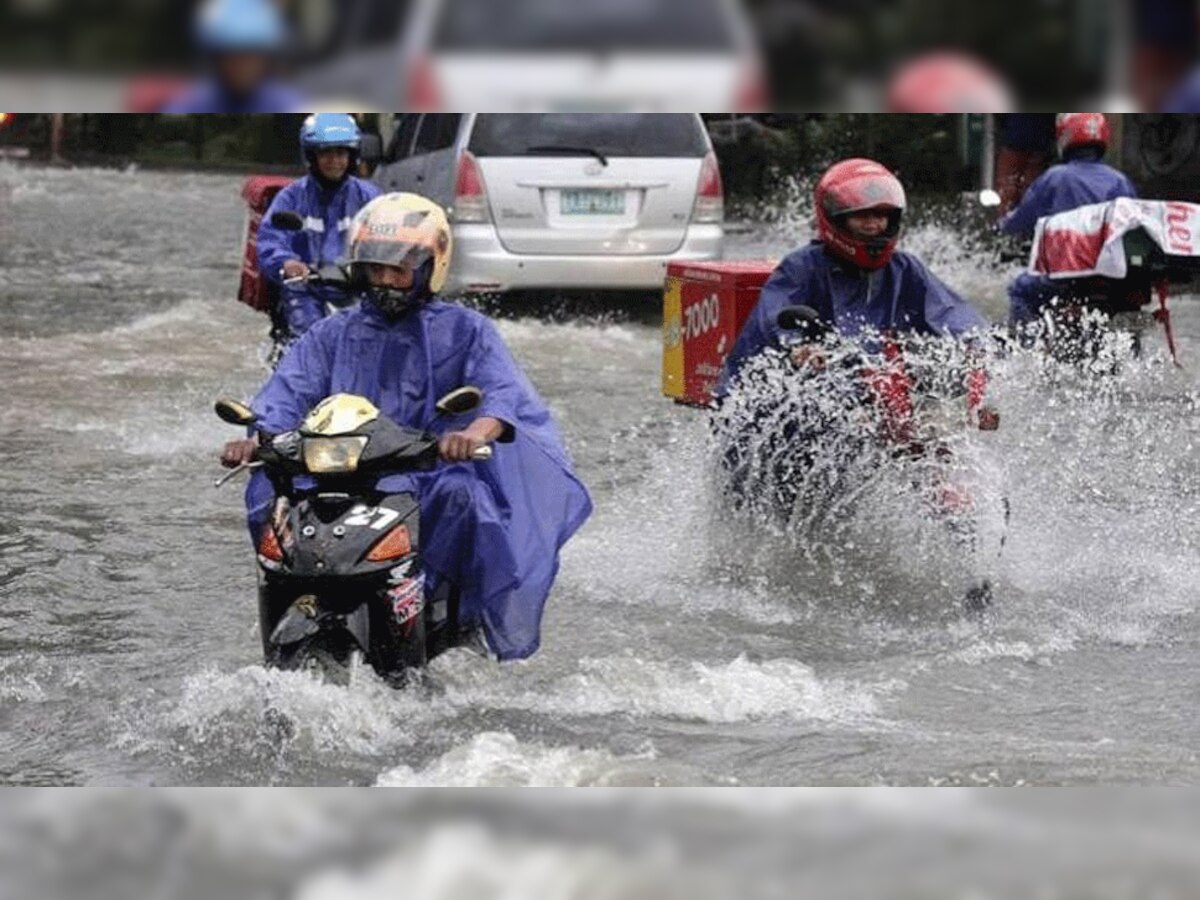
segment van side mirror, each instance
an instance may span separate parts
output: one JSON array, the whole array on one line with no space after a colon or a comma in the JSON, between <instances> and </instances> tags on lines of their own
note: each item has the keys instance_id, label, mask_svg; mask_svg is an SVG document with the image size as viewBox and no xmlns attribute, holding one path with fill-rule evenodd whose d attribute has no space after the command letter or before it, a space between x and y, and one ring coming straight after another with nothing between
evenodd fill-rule
<instances>
[{"instance_id":1,"label":"van side mirror","mask_svg":"<svg viewBox=\"0 0 1200 900\"><path fill-rule=\"evenodd\" d=\"M383 159L383 145L381 137L377 134L362 134L361 140L360 153L360 159L369 166L375 166Z\"/></svg>"}]
</instances>

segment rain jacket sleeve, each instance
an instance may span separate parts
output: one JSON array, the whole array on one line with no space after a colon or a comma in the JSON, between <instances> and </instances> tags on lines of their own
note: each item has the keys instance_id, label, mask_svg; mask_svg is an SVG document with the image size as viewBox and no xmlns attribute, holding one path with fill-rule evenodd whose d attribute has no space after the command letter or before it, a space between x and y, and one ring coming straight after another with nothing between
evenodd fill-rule
<instances>
[{"instance_id":1,"label":"rain jacket sleeve","mask_svg":"<svg viewBox=\"0 0 1200 900\"><path fill-rule=\"evenodd\" d=\"M325 319L315 325L285 354L276 370L252 402L252 408L260 415L254 429L269 434L277 434L296 428L311 409L331 392L332 349L327 339L329 330L326 326L333 319Z\"/></svg>"},{"instance_id":2,"label":"rain jacket sleeve","mask_svg":"<svg viewBox=\"0 0 1200 900\"><path fill-rule=\"evenodd\" d=\"M296 181L279 192L267 212L260 227L257 248L261 271L278 284L281 280L280 270L288 259L298 259L311 266L335 264L345 256L347 234L352 218L372 200L379 196L382 190L374 183L353 177L325 204L310 176ZM297 232L285 231L271 226L271 216L280 211L295 212L305 220L305 229Z\"/></svg>"},{"instance_id":3,"label":"rain jacket sleeve","mask_svg":"<svg viewBox=\"0 0 1200 900\"><path fill-rule=\"evenodd\" d=\"M464 418L491 416L511 426L506 445L497 447L491 461L474 466L475 473L489 488L502 521L504 539L476 542L473 548L457 550L482 555L483 569L490 573L477 590L464 593L464 610L477 616L483 626L490 646L500 659L521 659L533 654L540 644L540 624L545 604L559 568L559 550L592 513L591 498L577 476L549 410L510 353L492 322L479 316L463 371L464 383L481 387L485 396L483 407ZM511 567L513 578L499 579L499 573Z\"/></svg>"},{"instance_id":4,"label":"rain jacket sleeve","mask_svg":"<svg viewBox=\"0 0 1200 900\"><path fill-rule=\"evenodd\" d=\"M483 405L474 415L478 417L489 416L508 425L508 432L501 438L502 442L513 442L518 424L523 421L531 425L541 426L548 422L549 416L530 382L514 360L494 325L486 320L481 320L469 352L464 372L465 383L477 385L484 393ZM528 402L537 399L536 405Z\"/></svg>"},{"instance_id":5,"label":"rain jacket sleeve","mask_svg":"<svg viewBox=\"0 0 1200 900\"><path fill-rule=\"evenodd\" d=\"M262 221L257 238L257 252L260 271L270 280L277 284L282 282L281 270L285 262L292 259L310 262L307 233L303 231L291 232L274 227L271 223L272 216L277 212L288 211L307 217L308 213L303 207L303 181L298 181L286 187L276 195Z\"/></svg>"},{"instance_id":6,"label":"rain jacket sleeve","mask_svg":"<svg viewBox=\"0 0 1200 900\"><path fill-rule=\"evenodd\" d=\"M1017 207L1001 220L998 227L1002 233L1016 236L1025 235L1032 235L1038 219L1047 214L1051 205L1048 172L1041 175L1029 186Z\"/></svg>"},{"instance_id":7,"label":"rain jacket sleeve","mask_svg":"<svg viewBox=\"0 0 1200 900\"><path fill-rule=\"evenodd\" d=\"M915 289L923 294L924 319L929 329L935 334L946 336L961 337L973 331L982 331L988 328L989 323L982 314L930 271L916 258L908 257L912 268L909 274Z\"/></svg>"}]
</instances>

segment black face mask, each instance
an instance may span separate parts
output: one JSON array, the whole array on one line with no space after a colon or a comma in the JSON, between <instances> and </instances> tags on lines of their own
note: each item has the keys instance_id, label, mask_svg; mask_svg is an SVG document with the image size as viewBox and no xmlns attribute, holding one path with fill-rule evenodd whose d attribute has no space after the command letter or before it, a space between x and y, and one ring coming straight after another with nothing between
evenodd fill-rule
<instances>
[{"instance_id":1,"label":"black face mask","mask_svg":"<svg viewBox=\"0 0 1200 900\"><path fill-rule=\"evenodd\" d=\"M353 276L355 287L364 295L365 299L377 308L387 319L397 320L418 308L433 297L429 285L433 270L433 260L429 259L414 272L414 281L412 287L404 289L371 286L367 281L365 266L355 266Z\"/></svg>"}]
</instances>

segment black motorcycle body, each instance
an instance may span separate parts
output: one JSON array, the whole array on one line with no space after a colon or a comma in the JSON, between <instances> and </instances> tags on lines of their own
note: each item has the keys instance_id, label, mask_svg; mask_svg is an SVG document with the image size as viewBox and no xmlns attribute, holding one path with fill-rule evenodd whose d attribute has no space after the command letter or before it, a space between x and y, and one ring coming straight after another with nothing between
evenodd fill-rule
<instances>
[{"instance_id":1,"label":"black motorcycle body","mask_svg":"<svg viewBox=\"0 0 1200 900\"><path fill-rule=\"evenodd\" d=\"M384 417L365 398L337 395L317 406L298 430L271 437L258 450L257 459L274 487L275 504L258 540L258 612L264 659L268 665L287 669L316 668L337 679L350 670L357 656L382 677L397 684L445 650L472 641L475 631L459 629L458 591L443 582L435 594L428 593L421 557L421 519L418 499L411 493L380 491L377 486L383 475L432 470L438 463L437 436L401 426ZM242 405L221 400L217 413L227 421L250 425L257 417ZM479 405L480 393L467 387L450 396L460 395L458 404L439 401L439 410L457 413ZM488 447L477 458L490 456Z\"/></svg>"}]
</instances>

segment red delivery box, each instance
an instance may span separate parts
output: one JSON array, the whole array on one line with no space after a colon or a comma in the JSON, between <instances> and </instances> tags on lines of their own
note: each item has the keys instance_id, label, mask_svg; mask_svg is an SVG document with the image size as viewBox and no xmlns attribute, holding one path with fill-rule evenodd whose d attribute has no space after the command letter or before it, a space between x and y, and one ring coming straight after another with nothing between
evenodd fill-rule
<instances>
[{"instance_id":1,"label":"red delivery box","mask_svg":"<svg viewBox=\"0 0 1200 900\"><path fill-rule=\"evenodd\" d=\"M271 289L259 272L257 254L257 237L260 224L276 195L295 179L278 176L253 176L245 181L242 195L248 206L248 213L244 236L242 268L238 294L238 300L260 311L269 311L271 304Z\"/></svg>"},{"instance_id":2,"label":"red delivery box","mask_svg":"<svg viewBox=\"0 0 1200 900\"><path fill-rule=\"evenodd\" d=\"M776 263L768 260L731 260L712 262L671 263L668 268L664 294L662 393L681 403L706 406L710 401L724 362L756 302L762 286L774 270Z\"/></svg>"}]
</instances>

